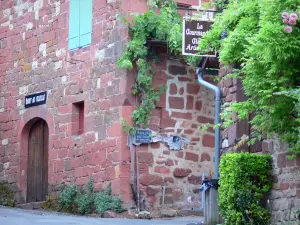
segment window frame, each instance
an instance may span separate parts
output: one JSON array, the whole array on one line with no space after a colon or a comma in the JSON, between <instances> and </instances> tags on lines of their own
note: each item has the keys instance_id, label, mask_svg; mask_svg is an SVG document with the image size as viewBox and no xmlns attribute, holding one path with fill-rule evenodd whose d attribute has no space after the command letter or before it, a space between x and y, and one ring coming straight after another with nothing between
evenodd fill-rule
<instances>
[{"instance_id":1,"label":"window frame","mask_svg":"<svg viewBox=\"0 0 300 225\"><path fill-rule=\"evenodd\" d=\"M69 3L69 14L68 41L68 51L72 51L86 47L92 44L93 18L93 0L70 0ZM82 31L80 28L82 24L87 24L87 30ZM86 39L85 39L84 43L82 45L80 40L84 35ZM71 44L71 40L75 41L73 42L75 43Z\"/></svg>"}]
</instances>

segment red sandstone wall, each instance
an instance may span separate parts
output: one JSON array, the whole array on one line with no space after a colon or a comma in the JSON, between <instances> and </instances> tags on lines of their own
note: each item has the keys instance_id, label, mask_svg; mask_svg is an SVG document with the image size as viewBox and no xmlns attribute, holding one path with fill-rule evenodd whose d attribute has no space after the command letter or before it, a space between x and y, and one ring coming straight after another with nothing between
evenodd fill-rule
<instances>
[{"instance_id":1,"label":"red sandstone wall","mask_svg":"<svg viewBox=\"0 0 300 225\"><path fill-rule=\"evenodd\" d=\"M250 131L250 127L247 120L245 121L235 121L231 127L222 131L222 138L223 142L228 141L228 147L223 146L222 152L224 153L232 151L237 152L243 151L261 154L270 154L272 157L272 177L273 187L265 198L265 204L271 215L271 219L270 224L274 225L289 224L295 224L299 223L300 195L300 177L299 172L300 160L299 156L292 160L288 160L288 145L279 141L279 138L275 136L271 139L263 140L262 142L258 142L252 146L247 146L247 144L236 149L232 149L236 144L235 139L240 138L244 135L249 135ZM236 102L245 100L246 98L243 92L241 81L230 78L228 79L223 79L219 84L222 92L223 102ZM223 77L232 71L232 67L226 70L224 68L219 71L220 77Z\"/></svg>"},{"instance_id":2,"label":"red sandstone wall","mask_svg":"<svg viewBox=\"0 0 300 225\"><path fill-rule=\"evenodd\" d=\"M0 46L1 50L0 63L0 137L1 141L0 152L1 160L0 179L8 181L21 195L21 201L25 201L27 183L27 159L26 144L22 143L22 138L26 130L26 123L36 116L45 119L49 127L50 134L49 157L49 192L56 191L59 184L75 182L80 185L86 183L90 176L94 176L96 189L108 182L112 182L114 192L121 195L124 200L131 203L131 196L126 171L119 168L129 161L129 151L126 146L126 138L121 130L120 117L130 119L132 108L129 104L123 104L127 98L131 101L127 82L130 82L125 72L116 69L116 62L121 53L127 38L127 30L116 17L121 10L121 5L111 0L109 4L104 0L94 0L93 9L93 26L92 45L71 52L67 49L69 4L68 0L39 0L33 1L27 0L19 1L8 0L1 1L0 28ZM72 136L72 103L84 101L85 107L85 115L84 134ZM48 90L48 99L46 105L24 109L24 96L35 93Z\"/></svg>"},{"instance_id":3,"label":"red sandstone wall","mask_svg":"<svg viewBox=\"0 0 300 225\"><path fill-rule=\"evenodd\" d=\"M42 118L47 122L49 129L49 172L48 177L50 194L56 192L61 184L70 183L85 184L91 175L95 181L95 188L101 188L111 181L114 194L120 194L123 200L129 205L133 204L129 182L130 174L130 152L126 145L127 137L121 130L120 117L130 120L134 101L129 89L134 81L134 72L127 73L116 68L116 63L128 38L127 30L117 18L117 13L142 12L147 9L146 1L139 0L130 3L122 1L120 5L117 1L94 0L92 45L71 52L67 49L69 0L29 0L17 1L9 0L0 2L0 50L0 180L8 181L22 202L26 201L28 144L26 142L31 123L33 118ZM199 206L200 196L198 192L201 173L211 174L213 155L213 131L203 132L196 128L200 123L213 122L214 112L213 94L196 83L195 74L188 68L176 61L169 60L155 66L160 70L156 73L153 85L168 84L169 88L154 112L150 127L166 135L181 135L191 140L191 144L179 152L169 151L165 144L155 144L138 148L142 189L150 206L156 206L160 204L162 182L166 181L166 204L177 202L181 206ZM72 104L84 100L85 121L83 134L75 136L72 127ZM48 91L48 104L27 109L24 108L24 96L41 91Z\"/></svg>"},{"instance_id":4,"label":"red sandstone wall","mask_svg":"<svg viewBox=\"0 0 300 225\"><path fill-rule=\"evenodd\" d=\"M169 150L167 144L163 143L154 143L148 146L146 145L137 148L139 160L141 191L143 191L143 197L147 200L148 206L157 206L162 204L162 186L164 182L166 186L165 204L177 208L200 207L201 197L200 190L202 173L205 173L207 177L213 173L214 137L214 130L210 129L204 132L197 127L204 123L214 123L214 93L197 83L196 75L192 68L182 64L177 60L162 60L162 62L154 66L158 70L155 74L153 85L157 87L162 84L167 84L167 92L161 96L161 100L154 111L150 123L149 128L166 136L178 135L186 138L192 142L183 149L179 151Z\"/></svg>"}]
</instances>

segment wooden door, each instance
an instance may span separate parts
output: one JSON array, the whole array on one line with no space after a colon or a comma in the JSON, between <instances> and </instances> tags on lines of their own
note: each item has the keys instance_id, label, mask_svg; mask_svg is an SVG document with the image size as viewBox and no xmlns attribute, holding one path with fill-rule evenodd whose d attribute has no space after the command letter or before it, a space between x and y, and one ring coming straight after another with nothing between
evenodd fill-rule
<instances>
[{"instance_id":1,"label":"wooden door","mask_svg":"<svg viewBox=\"0 0 300 225\"><path fill-rule=\"evenodd\" d=\"M33 124L29 134L28 147L28 162L27 185L27 202L37 202L46 200L48 185L48 128L46 122L43 120L39 120Z\"/></svg>"}]
</instances>

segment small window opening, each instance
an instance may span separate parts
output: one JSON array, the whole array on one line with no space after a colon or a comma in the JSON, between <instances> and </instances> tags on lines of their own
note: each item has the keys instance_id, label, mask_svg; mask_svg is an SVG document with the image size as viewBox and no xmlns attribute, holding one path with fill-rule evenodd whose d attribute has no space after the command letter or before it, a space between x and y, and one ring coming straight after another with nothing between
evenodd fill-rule
<instances>
[{"instance_id":1,"label":"small window opening","mask_svg":"<svg viewBox=\"0 0 300 225\"><path fill-rule=\"evenodd\" d=\"M73 103L72 110L72 135L80 135L84 133L84 103L83 101L81 102Z\"/></svg>"}]
</instances>

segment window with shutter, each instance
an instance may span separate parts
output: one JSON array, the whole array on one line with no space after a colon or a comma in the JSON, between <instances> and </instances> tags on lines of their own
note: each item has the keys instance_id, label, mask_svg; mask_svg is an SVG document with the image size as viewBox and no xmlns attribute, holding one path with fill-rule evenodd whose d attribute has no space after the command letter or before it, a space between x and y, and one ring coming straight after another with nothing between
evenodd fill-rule
<instances>
[{"instance_id":1,"label":"window with shutter","mask_svg":"<svg viewBox=\"0 0 300 225\"><path fill-rule=\"evenodd\" d=\"M85 46L91 44L92 24L92 4L93 4L92 0L70 0L70 5L69 28L69 43L68 41L69 50L71 50Z\"/></svg>"}]
</instances>

